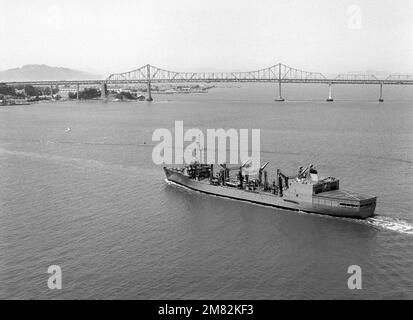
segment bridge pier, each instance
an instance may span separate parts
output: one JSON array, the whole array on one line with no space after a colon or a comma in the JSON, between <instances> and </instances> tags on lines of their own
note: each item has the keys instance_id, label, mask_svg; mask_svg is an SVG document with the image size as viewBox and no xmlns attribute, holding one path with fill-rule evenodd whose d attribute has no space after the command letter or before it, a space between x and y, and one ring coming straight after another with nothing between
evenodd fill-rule
<instances>
[{"instance_id":1,"label":"bridge pier","mask_svg":"<svg viewBox=\"0 0 413 320\"><path fill-rule=\"evenodd\" d=\"M332 97L332 83L329 83L329 91L328 98L325 100L328 102L333 102L334 100Z\"/></svg>"},{"instance_id":2,"label":"bridge pier","mask_svg":"<svg viewBox=\"0 0 413 320\"><path fill-rule=\"evenodd\" d=\"M77 100L80 100L80 86L78 82L77 87Z\"/></svg>"},{"instance_id":3,"label":"bridge pier","mask_svg":"<svg viewBox=\"0 0 413 320\"><path fill-rule=\"evenodd\" d=\"M278 91L279 95L275 100L275 101L279 102L283 102L286 100L282 97L282 93L281 80L279 80L278 83Z\"/></svg>"},{"instance_id":4,"label":"bridge pier","mask_svg":"<svg viewBox=\"0 0 413 320\"><path fill-rule=\"evenodd\" d=\"M102 85L101 90L101 97L102 99L106 99L108 96L107 84L105 81Z\"/></svg>"},{"instance_id":5,"label":"bridge pier","mask_svg":"<svg viewBox=\"0 0 413 320\"><path fill-rule=\"evenodd\" d=\"M281 68L281 64L278 64L278 82L278 88L279 94L278 98L275 99L275 101L280 102L284 102L285 100L282 96L282 87Z\"/></svg>"},{"instance_id":6,"label":"bridge pier","mask_svg":"<svg viewBox=\"0 0 413 320\"><path fill-rule=\"evenodd\" d=\"M151 93L151 83L149 80L147 83L147 88L148 96L146 100L147 101L153 101L153 99Z\"/></svg>"},{"instance_id":7,"label":"bridge pier","mask_svg":"<svg viewBox=\"0 0 413 320\"><path fill-rule=\"evenodd\" d=\"M153 100L151 92L151 80L150 82L151 76L150 70L150 66L149 64L146 66L147 70L147 88L148 96L146 100L150 102L150 101L154 101Z\"/></svg>"},{"instance_id":8,"label":"bridge pier","mask_svg":"<svg viewBox=\"0 0 413 320\"><path fill-rule=\"evenodd\" d=\"M53 85L50 85L50 90L51 94L50 95L52 100L53 98Z\"/></svg>"},{"instance_id":9,"label":"bridge pier","mask_svg":"<svg viewBox=\"0 0 413 320\"><path fill-rule=\"evenodd\" d=\"M380 93L379 100L377 101L381 102L384 102L383 95L383 83L380 83Z\"/></svg>"}]
</instances>

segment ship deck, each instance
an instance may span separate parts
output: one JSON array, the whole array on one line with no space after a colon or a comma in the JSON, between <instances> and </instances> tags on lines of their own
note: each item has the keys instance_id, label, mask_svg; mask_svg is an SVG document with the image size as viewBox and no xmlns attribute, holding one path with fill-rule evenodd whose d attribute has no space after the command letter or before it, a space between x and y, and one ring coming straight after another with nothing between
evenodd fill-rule
<instances>
[{"instance_id":1,"label":"ship deck","mask_svg":"<svg viewBox=\"0 0 413 320\"><path fill-rule=\"evenodd\" d=\"M364 194L352 191L342 190L332 190L334 191L329 191L320 193L315 195L317 197L321 197L331 199L341 200L358 201L368 200L374 198L374 196Z\"/></svg>"}]
</instances>

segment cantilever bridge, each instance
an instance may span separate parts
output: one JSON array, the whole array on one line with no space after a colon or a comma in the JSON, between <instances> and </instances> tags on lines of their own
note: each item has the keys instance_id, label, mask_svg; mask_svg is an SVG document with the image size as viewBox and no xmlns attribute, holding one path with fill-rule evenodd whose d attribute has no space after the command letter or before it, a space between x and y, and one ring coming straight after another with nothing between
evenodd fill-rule
<instances>
[{"instance_id":1,"label":"cantilever bridge","mask_svg":"<svg viewBox=\"0 0 413 320\"><path fill-rule=\"evenodd\" d=\"M279 89L279 95L276 101L284 101L281 92L282 83L325 83L329 85L329 95L327 101L333 101L332 94L332 84L376 84L380 85L380 91L379 102L383 101L382 93L383 85L409 85L413 84L413 75L389 75L386 79L382 80L378 79L375 75L355 74L340 74L335 78L329 79L321 73L301 70L280 63L260 70L244 72L178 72L161 69L155 66L147 65L128 72L110 75L107 80L107 84L132 83L147 83L148 87L148 100L152 101L151 90L151 83L190 82L273 82L278 83Z\"/></svg>"},{"instance_id":2,"label":"cantilever bridge","mask_svg":"<svg viewBox=\"0 0 413 320\"><path fill-rule=\"evenodd\" d=\"M284 101L281 92L282 83L324 83L329 85L329 96L327 101L333 101L332 96L332 84L375 84L380 86L380 92L379 101L383 101L382 93L383 85L413 85L413 75L402 74L390 75L384 79L378 79L375 75L361 74L340 74L334 78L328 78L321 73L297 69L280 63L260 70L241 72L179 72L162 69L148 64L134 70L122 73L112 74L105 80L63 81L12 82L6 84L12 85L22 84L41 85L77 85L78 89L80 85L87 85L98 84L102 85L106 94L108 85L137 84L146 84L148 89L148 95L147 100L152 101L151 88L151 83L172 83L205 82L209 83L216 82L272 82L278 84L279 95L275 101Z\"/></svg>"}]
</instances>

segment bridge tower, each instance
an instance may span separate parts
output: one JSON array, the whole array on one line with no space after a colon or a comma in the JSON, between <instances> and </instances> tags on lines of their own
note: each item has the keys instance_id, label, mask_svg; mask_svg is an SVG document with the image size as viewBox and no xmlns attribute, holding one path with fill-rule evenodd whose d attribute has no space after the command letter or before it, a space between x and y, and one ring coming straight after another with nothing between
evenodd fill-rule
<instances>
[{"instance_id":1,"label":"bridge tower","mask_svg":"<svg viewBox=\"0 0 413 320\"><path fill-rule=\"evenodd\" d=\"M332 84L330 81L329 86L329 90L328 97L326 101L329 102L333 102L334 100L332 97Z\"/></svg>"},{"instance_id":2,"label":"bridge tower","mask_svg":"<svg viewBox=\"0 0 413 320\"><path fill-rule=\"evenodd\" d=\"M146 66L147 70L147 88L148 96L146 100L149 101L153 101L153 99L151 93L151 79L150 66L149 64Z\"/></svg>"},{"instance_id":3,"label":"bridge tower","mask_svg":"<svg viewBox=\"0 0 413 320\"><path fill-rule=\"evenodd\" d=\"M384 102L383 95L383 84L381 81L380 86L380 93L379 100L377 101L381 102Z\"/></svg>"},{"instance_id":4,"label":"bridge tower","mask_svg":"<svg viewBox=\"0 0 413 320\"><path fill-rule=\"evenodd\" d=\"M282 84L281 75L281 63L279 63L278 66L279 71L278 74L278 88L279 94L278 98L275 99L275 101L280 102L284 102L285 100L282 96L282 87L281 82Z\"/></svg>"}]
</instances>

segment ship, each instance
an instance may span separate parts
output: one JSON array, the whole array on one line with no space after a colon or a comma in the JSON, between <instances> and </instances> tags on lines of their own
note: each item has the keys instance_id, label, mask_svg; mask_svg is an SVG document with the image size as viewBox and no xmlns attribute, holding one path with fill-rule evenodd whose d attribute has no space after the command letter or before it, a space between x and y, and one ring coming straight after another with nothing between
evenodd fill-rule
<instances>
[{"instance_id":1,"label":"ship","mask_svg":"<svg viewBox=\"0 0 413 320\"><path fill-rule=\"evenodd\" d=\"M247 169L248 161L240 166L231 168L225 164L219 165L218 169L214 170L214 164L206 164L195 161L190 164L179 168L163 167L166 177L166 181L196 191L206 194L286 210L340 217L363 219L374 216L377 197L347 190L341 190L339 180L334 177L319 177L318 172L312 164L305 168L300 167L295 175L285 175L277 168L274 181L269 182L266 169L268 162L261 166L255 175L249 174ZM235 175L230 172L236 171Z\"/></svg>"}]
</instances>

